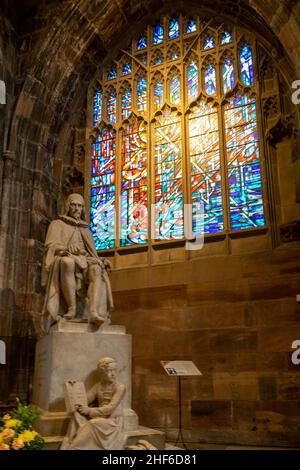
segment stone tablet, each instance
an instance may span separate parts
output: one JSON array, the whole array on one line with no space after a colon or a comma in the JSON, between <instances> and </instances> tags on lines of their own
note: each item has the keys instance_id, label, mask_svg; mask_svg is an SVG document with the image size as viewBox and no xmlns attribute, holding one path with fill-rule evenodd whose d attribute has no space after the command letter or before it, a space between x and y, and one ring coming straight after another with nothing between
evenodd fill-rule
<instances>
[{"instance_id":1,"label":"stone tablet","mask_svg":"<svg viewBox=\"0 0 300 470\"><path fill-rule=\"evenodd\" d=\"M67 412L72 413L76 411L79 405L86 406L88 405L87 397L85 387L83 382L75 381L69 381L64 383L64 391L66 408Z\"/></svg>"}]
</instances>

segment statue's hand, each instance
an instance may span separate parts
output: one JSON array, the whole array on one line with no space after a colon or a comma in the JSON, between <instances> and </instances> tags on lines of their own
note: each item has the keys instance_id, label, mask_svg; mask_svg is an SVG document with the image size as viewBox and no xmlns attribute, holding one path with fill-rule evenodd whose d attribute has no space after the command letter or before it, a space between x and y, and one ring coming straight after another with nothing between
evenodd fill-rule
<instances>
[{"instance_id":1,"label":"statue's hand","mask_svg":"<svg viewBox=\"0 0 300 470\"><path fill-rule=\"evenodd\" d=\"M99 417L99 412L97 408L89 408L89 417L92 418Z\"/></svg>"},{"instance_id":2,"label":"statue's hand","mask_svg":"<svg viewBox=\"0 0 300 470\"><path fill-rule=\"evenodd\" d=\"M112 265L110 261L106 258L102 258L102 259L103 264L105 268L109 273L112 269Z\"/></svg>"},{"instance_id":3,"label":"statue's hand","mask_svg":"<svg viewBox=\"0 0 300 470\"><path fill-rule=\"evenodd\" d=\"M70 245L68 248L69 252L74 255L78 255L80 252L80 247L79 247L76 245Z\"/></svg>"},{"instance_id":4,"label":"statue's hand","mask_svg":"<svg viewBox=\"0 0 300 470\"><path fill-rule=\"evenodd\" d=\"M85 416L90 417L90 414L91 408L87 407L89 406L84 406L80 405L78 408L78 412L82 415Z\"/></svg>"},{"instance_id":5,"label":"statue's hand","mask_svg":"<svg viewBox=\"0 0 300 470\"><path fill-rule=\"evenodd\" d=\"M99 407L98 410L101 414L103 416L108 416L112 413L113 409L111 406L112 405L103 405Z\"/></svg>"}]
</instances>

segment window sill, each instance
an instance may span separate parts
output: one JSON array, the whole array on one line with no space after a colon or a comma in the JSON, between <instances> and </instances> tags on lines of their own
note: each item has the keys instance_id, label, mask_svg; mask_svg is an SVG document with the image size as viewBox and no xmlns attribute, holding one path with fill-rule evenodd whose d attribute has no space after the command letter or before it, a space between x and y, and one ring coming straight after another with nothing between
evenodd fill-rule
<instances>
[{"instance_id":1,"label":"window sill","mask_svg":"<svg viewBox=\"0 0 300 470\"><path fill-rule=\"evenodd\" d=\"M161 250L173 248L184 247L188 240L184 239L179 240L169 240L153 242L148 244L137 246L117 247L119 248L112 249L105 251L98 251L98 256L110 257L114 256L115 252L121 255L128 254L132 254L144 252L147 252L151 246L155 250ZM206 234L204 238L204 243L211 243L225 240L227 236L231 239L236 239L245 238L263 235L269 232L269 227L265 226L266 227L262 227L229 232L225 232L212 234Z\"/></svg>"}]
</instances>

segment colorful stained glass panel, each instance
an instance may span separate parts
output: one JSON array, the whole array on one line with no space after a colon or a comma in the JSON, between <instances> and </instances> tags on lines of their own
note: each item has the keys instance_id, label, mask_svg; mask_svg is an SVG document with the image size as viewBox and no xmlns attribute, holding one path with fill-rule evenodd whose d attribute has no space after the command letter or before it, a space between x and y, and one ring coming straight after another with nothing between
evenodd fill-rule
<instances>
[{"instance_id":1,"label":"colorful stained glass panel","mask_svg":"<svg viewBox=\"0 0 300 470\"><path fill-rule=\"evenodd\" d=\"M256 107L254 99L246 99L246 95L242 100L235 99L231 101L229 106L227 106L225 115L226 123L226 127L230 128L243 125L249 121L256 120Z\"/></svg>"},{"instance_id":2,"label":"colorful stained glass panel","mask_svg":"<svg viewBox=\"0 0 300 470\"><path fill-rule=\"evenodd\" d=\"M183 198L182 177L181 154L181 120L176 116L165 116L155 128L154 159L155 165L155 222L154 231L156 240L165 240L178 239L183 237Z\"/></svg>"},{"instance_id":3,"label":"colorful stained glass panel","mask_svg":"<svg viewBox=\"0 0 300 470\"><path fill-rule=\"evenodd\" d=\"M208 95L212 95L216 93L216 73L215 68L211 65L209 65L206 70L205 73L205 88L206 92Z\"/></svg>"},{"instance_id":4,"label":"colorful stained glass panel","mask_svg":"<svg viewBox=\"0 0 300 470\"><path fill-rule=\"evenodd\" d=\"M262 226L265 224L263 204L261 174L259 158L259 149L256 114L256 107L255 100L246 96L240 96L232 99L225 109L225 125L227 156L231 226L233 230L237 230Z\"/></svg>"},{"instance_id":5,"label":"colorful stained glass panel","mask_svg":"<svg viewBox=\"0 0 300 470\"><path fill-rule=\"evenodd\" d=\"M116 78L117 76L117 69L114 65L109 71L107 75L107 80L112 80Z\"/></svg>"},{"instance_id":6,"label":"colorful stained glass panel","mask_svg":"<svg viewBox=\"0 0 300 470\"><path fill-rule=\"evenodd\" d=\"M163 28L160 22L155 26L153 36L153 44L155 45L159 44L163 42L164 34Z\"/></svg>"},{"instance_id":7,"label":"colorful stained glass panel","mask_svg":"<svg viewBox=\"0 0 300 470\"><path fill-rule=\"evenodd\" d=\"M147 82L146 78L143 76L138 80L137 87L137 109L139 113L144 114L146 113L147 107Z\"/></svg>"},{"instance_id":8,"label":"colorful stained glass panel","mask_svg":"<svg viewBox=\"0 0 300 470\"><path fill-rule=\"evenodd\" d=\"M204 233L210 233L222 231L224 227L223 225L221 183L219 141L218 115L216 109L202 102L189 117L189 148L191 171L191 184L193 212L193 221L192 225L194 233L200 234L203 229L200 225L200 221L196 209L197 205L202 204L204 210Z\"/></svg>"},{"instance_id":9,"label":"colorful stained glass panel","mask_svg":"<svg viewBox=\"0 0 300 470\"><path fill-rule=\"evenodd\" d=\"M122 97L122 119L126 119L129 115L131 111L132 101L132 94L130 89L126 89L123 94Z\"/></svg>"},{"instance_id":10,"label":"colorful stained glass panel","mask_svg":"<svg viewBox=\"0 0 300 470\"><path fill-rule=\"evenodd\" d=\"M113 248L115 244L115 134L113 130L103 129L92 148L92 164L91 187L91 214L90 227L94 238L95 244L97 250L103 250Z\"/></svg>"},{"instance_id":11,"label":"colorful stained glass panel","mask_svg":"<svg viewBox=\"0 0 300 470\"><path fill-rule=\"evenodd\" d=\"M155 109L160 109L163 103L163 84L161 80L159 80L155 83L154 88L154 105Z\"/></svg>"},{"instance_id":12,"label":"colorful stained glass panel","mask_svg":"<svg viewBox=\"0 0 300 470\"><path fill-rule=\"evenodd\" d=\"M196 31L197 29L196 21L192 18L190 18L188 24L186 28L186 34L189 34Z\"/></svg>"},{"instance_id":13,"label":"colorful stained glass panel","mask_svg":"<svg viewBox=\"0 0 300 470\"><path fill-rule=\"evenodd\" d=\"M147 178L147 133L146 126L143 122L137 123L127 126L122 135L122 170L121 193L121 209L120 240L121 246L129 246L135 244L139 245L146 243L148 239Z\"/></svg>"},{"instance_id":14,"label":"colorful stained glass panel","mask_svg":"<svg viewBox=\"0 0 300 470\"><path fill-rule=\"evenodd\" d=\"M253 142L238 146L229 148L227 149L228 161L228 167L240 166L245 164L249 164L256 161L259 161L259 147L257 142L253 141Z\"/></svg>"},{"instance_id":15,"label":"colorful stained glass panel","mask_svg":"<svg viewBox=\"0 0 300 470\"><path fill-rule=\"evenodd\" d=\"M226 31L222 34L221 39L221 44L223 45L228 44L232 42L232 36L230 32Z\"/></svg>"},{"instance_id":16,"label":"colorful stained glass panel","mask_svg":"<svg viewBox=\"0 0 300 470\"><path fill-rule=\"evenodd\" d=\"M178 57L178 53L177 50L173 50L171 53L171 60L177 60L179 56Z\"/></svg>"},{"instance_id":17,"label":"colorful stained glass panel","mask_svg":"<svg viewBox=\"0 0 300 470\"><path fill-rule=\"evenodd\" d=\"M139 50L143 49L147 47L147 39L145 34L141 34L143 35L140 35L139 40L138 38L136 49Z\"/></svg>"},{"instance_id":18,"label":"colorful stained glass panel","mask_svg":"<svg viewBox=\"0 0 300 470\"><path fill-rule=\"evenodd\" d=\"M259 162L257 161L249 165L240 166L230 169L228 174L229 182L230 212L231 226L233 230L237 230L264 226L265 222L262 193L261 170Z\"/></svg>"},{"instance_id":19,"label":"colorful stained glass panel","mask_svg":"<svg viewBox=\"0 0 300 470\"><path fill-rule=\"evenodd\" d=\"M208 50L214 48L215 46L215 42L213 38L213 37L210 36L208 37L204 40L203 47L204 50Z\"/></svg>"},{"instance_id":20,"label":"colorful stained glass panel","mask_svg":"<svg viewBox=\"0 0 300 470\"><path fill-rule=\"evenodd\" d=\"M224 93L226 93L231 90L233 89L235 80L234 73L234 69L233 64L231 60L227 59L224 64L222 70L223 81L223 85Z\"/></svg>"},{"instance_id":21,"label":"colorful stained glass panel","mask_svg":"<svg viewBox=\"0 0 300 470\"><path fill-rule=\"evenodd\" d=\"M240 54L241 75L243 84L248 85L253 85L254 81L253 64L253 56L252 51L249 45L245 44L242 49L240 53Z\"/></svg>"},{"instance_id":22,"label":"colorful stained glass panel","mask_svg":"<svg viewBox=\"0 0 300 470\"><path fill-rule=\"evenodd\" d=\"M179 22L177 17L174 17L170 20L168 30L168 35L169 39L173 39L179 36Z\"/></svg>"},{"instance_id":23,"label":"colorful stained glass panel","mask_svg":"<svg viewBox=\"0 0 300 470\"><path fill-rule=\"evenodd\" d=\"M204 233L214 233L223 231L222 191L220 171L218 172L196 174L191 176L192 194L191 193L192 199L193 214L192 225L193 231L196 235L200 235L203 231L203 227L201 227L199 218L196 211L197 205L203 205L204 213Z\"/></svg>"},{"instance_id":24,"label":"colorful stained glass panel","mask_svg":"<svg viewBox=\"0 0 300 470\"><path fill-rule=\"evenodd\" d=\"M116 123L116 109L117 105L116 94L114 91L111 91L108 97L107 104L107 109L108 121L112 123Z\"/></svg>"},{"instance_id":25,"label":"colorful stained glass panel","mask_svg":"<svg viewBox=\"0 0 300 470\"><path fill-rule=\"evenodd\" d=\"M126 75L130 74L132 70L131 68L131 64L128 62L129 63L125 63L122 70L122 75Z\"/></svg>"},{"instance_id":26,"label":"colorful stained glass panel","mask_svg":"<svg viewBox=\"0 0 300 470\"><path fill-rule=\"evenodd\" d=\"M196 62L192 61L188 67L188 95L189 101L195 100L198 95L198 67Z\"/></svg>"},{"instance_id":27,"label":"colorful stained glass panel","mask_svg":"<svg viewBox=\"0 0 300 470\"><path fill-rule=\"evenodd\" d=\"M173 77L170 82L170 102L173 104L178 104L180 101L180 81L178 76L177 75Z\"/></svg>"},{"instance_id":28,"label":"colorful stained glass panel","mask_svg":"<svg viewBox=\"0 0 300 470\"><path fill-rule=\"evenodd\" d=\"M103 99L102 90L100 89L98 90L97 90L94 96L93 118L93 126L95 127L98 125L102 118L102 111Z\"/></svg>"},{"instance_id":29,"label":"colorful stained glass panel","mask_svg":"<svg viewBox=\"0 0 300 470\"><path fill-rule=\"evenodd\" d=\"M192 175L200 173L212 172L213 171L220 170L220 156L219 151L214 149L207 146L204 153L195 154L190 156L191 172ZM213 147L217 146L214 137Z\"/></svg>"},{"instance_id":30,"label":"colorful stained glass panel","mask_svg":"<svg viewBox=\"0 0 300 470\"><path fill-rule=\"evenodd\" d=\"M156 66L162 64L163 60L163 58L161 54L156 54L158 55L155 55L153 62L154 65Z\"/></svg>"}]
</instances>

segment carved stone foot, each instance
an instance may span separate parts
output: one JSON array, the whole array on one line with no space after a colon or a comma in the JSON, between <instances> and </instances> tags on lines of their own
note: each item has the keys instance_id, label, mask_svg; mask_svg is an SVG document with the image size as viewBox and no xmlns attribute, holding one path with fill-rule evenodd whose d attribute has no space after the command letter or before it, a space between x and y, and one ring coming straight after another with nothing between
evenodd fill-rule
<instances>
[{"instance_id":1,"label":"carved stone foot","mask_svg":"<svg viewBox=\"0 0 300 470\"><path fill-rule=\"evenodd\" d=\"M90 315L89 319L89 323L91 323L95 324L99 326L103 324L105 321L106 320L102 317L98 315L93 313L93 314Z\"/></svg>"},{"instance_id":2,"label":"carved stone foot","mask_svg":"<svg viewBox=\"0 0 300 470\"><path fill-rule=\"evenodd\" d=\"M74 308L72 307L71 306L68 310L68 312L64 315L64 319L69 320L73 319L75 316L76 312Z\"/></svg>"}]
</instances>

